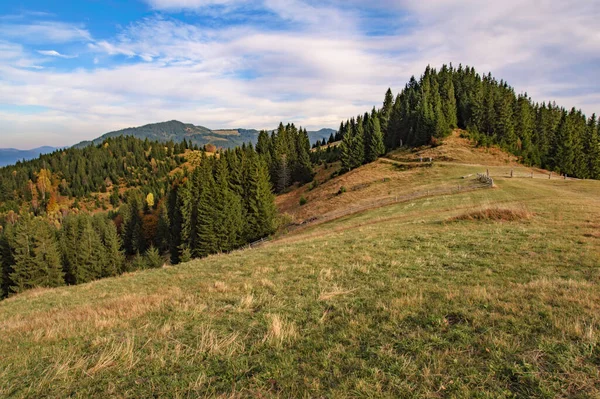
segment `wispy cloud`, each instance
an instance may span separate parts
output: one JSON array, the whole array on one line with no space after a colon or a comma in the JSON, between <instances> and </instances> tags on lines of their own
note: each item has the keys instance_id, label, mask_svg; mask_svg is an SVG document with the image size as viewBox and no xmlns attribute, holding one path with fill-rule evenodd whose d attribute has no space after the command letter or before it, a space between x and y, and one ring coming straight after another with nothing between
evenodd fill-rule
<instances>
[{"instance_id":1,"label":"wispy cloud","mask_svg":"<svg viewBox=\"0 0 600 399\"><path fill-rule=\"evenodd\" d=\"M177 119L210 127L239 127L272 128L280 121L293 121L309 128L337 127L340 120L379 105L388 86L398 91L413 74L421 74L425 66L451 62L476 66L481 73L489 71L539 100L557 100L561 105L582 107L589 114L600 109L600 87L596 65L600 64L600 31L596 28L600 15L600 0L576 1L568 4L555 0L520 1L511 0L483 5L477 0L448 1L386 0L369 3L358 0L147 0L155 15L128 23L115 34L94 37L84 26L49 21L15 25L24 26L22 39L0 25L0 100L8 104L45 106L45 111L30 115L2 115L0 125L4 133L14 131L15 146L24 134L54 133L65 138L60 145L94 137L109 130L163 120ZM49 57L64 57L73 52L89 58L87 66L58 71L52 68L33 70ZM195 14L187 19L181 10ZM45 33L43 43L34 37Z\"/></svg>"},{"instance_id":2,"label":"wispy cloud","mask_svg":"<svg viewBox=\"0 0 600 399\"><path fill-rule=\"evenodd\" d=\"M0 25L0 37L17 40L22 43L33 44L58 43L65 43L79 41L87 41L91 40L91 34L83 26L60 22L50 21L41 21L29 23L4 23Z\"/></svg>"},{"instance_id":3,"label":"wispy cloud","mask_svg":"<svg viewBox=\"0 0 600 399\"><path fill-rule=\"evenodd\" d=\"M57 51L53 50L36 50L39 54L47 56L56 57L68 59L76 58L79 56L75 55L68 55L62 54Z\"/></svg>"}]
</instances>

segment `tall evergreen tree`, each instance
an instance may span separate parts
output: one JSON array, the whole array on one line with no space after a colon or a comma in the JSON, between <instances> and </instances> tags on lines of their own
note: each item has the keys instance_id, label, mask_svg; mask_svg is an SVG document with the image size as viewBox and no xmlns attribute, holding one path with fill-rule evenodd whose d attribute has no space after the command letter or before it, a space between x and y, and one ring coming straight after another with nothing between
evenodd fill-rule
<instances>
[{"instance_id":1,"label":"tall evergreen tree","mask_svg":"<svg viewBox=\"0 0 600 399\"><path fill-rule=\"evenodd\" d=\"M590 119L588 126L589 131L588 146L588 151L589 173L590 177L594 179L600 179L600 124L596 122L596 117L594 113Z\"/></svg>"},{"instance_id":2,"label":"tall evergreen tree","mask_svg":"<svg viewBox=\"0 0 600 399\"><path fill-rule=\"evenodd\" d=\"M389 122L392 115L394 104L394 97L390 87L386 92L384 100L383 105L380 112L380 122L382 131L384 136L387 136Z\"/></svg>"},{"instance_id":3,"label":"tall evergreen tree","mask_svg":"<svg viewBox=\"0 0 600 399\"><path fill-rule=\"evenodd\" d=\"M372 162L385 153L385 147L383 141L383 136L380 127L379 117L377 116L376 112L372 112L372 114L369 120L369 129L370 131L369 140L365 157L366 162Z\"/></svg>"},{"instance_id":4,"label":"tall evergreen tree","mask_svg":"<svg viewBox=\"0 0 600 399\"><path fill-rule=\"evenodd\" d=\"M309 154L310 152L310 144L309 140L308 135L305 129L303 131L301 128L296 138L296 146L298 153L298 157L295 170L294 176L294 180L302 183L306 183L312 180L314 175L310 158Z\"/></svg>"},{"instance_id":5,"label":"tall evergreen tree","mask_svg":"<svg viewBox=\"0 0 600 399\"><path fill-rule=\"evenodd\" d=\"M14 259L13 271L10 275L11 285L10 289L14 294L30 288L39 287L56 287L64 284L63 273L61 268L60 257L56 242L56 238L53 228L46 222L38 218L33 218L27 213L22 215L15 229L14 239L11 245Z\"/></svg>"},{"instance_id":6,"label":"tall evergreen tree","mask_svg":"<svg viewBox=\"0 0 600 399\"><path fill-rule=\"evenodd\" d=\"M274 198L269 180L267 167L265 161L260 157L253 166L248 182L249 184L248 194L247 229L246 236L248 241L252 242L269 235L275 231L277 210L274 202Z\"/></svg>"}]
</instances>

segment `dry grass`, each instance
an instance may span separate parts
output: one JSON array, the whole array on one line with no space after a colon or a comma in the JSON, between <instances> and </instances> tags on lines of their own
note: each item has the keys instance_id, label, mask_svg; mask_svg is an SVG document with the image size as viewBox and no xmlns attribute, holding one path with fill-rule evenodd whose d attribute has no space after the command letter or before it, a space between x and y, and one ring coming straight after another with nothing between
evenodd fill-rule
<instances>
[{"instance_id":1,"label":"dry grass","mask_svg":"<svg viewBox=\"0 0 600 399\"><path fill-rule=\"evenodd\" d=\"M337 286L334 286L330 288L322 291L321 292L319 296L319 300L324 301L328 301L336 297L348 295L356 291L356 289L352 289L348 290Z\"/></svg>"},{"instance_id":2,"label":"dry grass","mask_svg":"<svg viewBox=\"0 0 600 399\"><path fill-rule=\"evenodd\" d=\"M410 162L416 162L422 157L427 160L431 157L434 162L450 162L475 165L498 166L520 166L517 157L507 153L495 147L488 148L476 147L468 139L460 137L462 132L460 129L456 129L450 136L444 139L442 145L435 147L424 147L415 151L408 152L404 150L395 151L390 155L394 159Z\"/></svg>"},{"instance_id":3,"label":"dry grass","mask_svg":"<svg viewBox=\"0 0 600 399\"><path fill-rule=\"evenodd\" d=\"M286 342L292 341L296 339L298 335L296 329L295 324L292 322L284 319L276 314L274 314L269 316L270 322L268 326L268 330L264 337L263 341L276 345L280 345Z\"/></svg>"},{"instance_id":4,"label":"dry grass","mask_svg":"<svg viewBox=\"0 0 600 399\"><path fill-rule=\"evenodd\" d=\"M468 212L452 218L451 221L511 221L528 220L532 218L534 214L524 209L514 209L493 207L477 210Z\"/></svg>"}]
</instances>

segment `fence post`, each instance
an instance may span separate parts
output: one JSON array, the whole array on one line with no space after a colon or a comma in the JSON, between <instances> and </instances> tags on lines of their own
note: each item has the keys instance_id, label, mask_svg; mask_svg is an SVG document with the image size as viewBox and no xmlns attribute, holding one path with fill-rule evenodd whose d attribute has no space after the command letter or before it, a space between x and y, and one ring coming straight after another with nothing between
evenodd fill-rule
<instances>
[{"instance_id":1,"label":"fence post","mask_svg":"<svg viewBox=\"0 0 600 399\"><path fill-rule=\"evenodd\" d=\"M550 180L552 176L552 172L550 172L549 177Z\"/></svg>"},{"instance_id":2,"label":"fence post","mask_svg":"<svg viewBox=\"0 0 600 399\"><path fill-rule=\"evenodd\" d=\"M489 177L489 169L486 169L486 176Z\"/></svg>"},{"instance_id":3,"label":"fence post","mask_svg":"<svg viewBox=\"0 0 600 399\"><path fill-rule=\"evenodd\" d=\"M531 178L533 178L533 172L531 172Z\"/></svg>"},{"instance_id":4,"label":"fence post","mask_svg":"<svg viewBox=\"0 0 600 399\"><path fill-rule=\"evenodd\" d=\"M513 171L511 168L511 172L510 177L513 178Z\"/></svg>"}]
</instances>

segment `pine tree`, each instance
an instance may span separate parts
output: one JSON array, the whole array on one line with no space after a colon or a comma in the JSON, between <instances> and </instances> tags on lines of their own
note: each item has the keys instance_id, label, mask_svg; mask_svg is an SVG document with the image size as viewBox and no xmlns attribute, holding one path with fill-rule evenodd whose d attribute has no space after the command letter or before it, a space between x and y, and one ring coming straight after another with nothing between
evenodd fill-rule
<instances>
[{"instance_id":1,"label":"pine tree","mask_svg":"<svg viewBox=\"0 0 600 399\"><path fill-rule=\"evenodd\" d=\"M557 149L555 159L555 164L557 168L561 173L565 173L572 176L574 168L573 134L572 132L573 128L572 123L572 116L575 111L574 108L569 115L564 111L557 133Z\"/></svg>"},{"instance_id":2,"label":"pine tree","mask_svg":"<svg viewBox=\"0 0 600 399\"><path fill-rule=\"evenodd\" d=\"M365 161L365 147L364 130L362 121L362 117L359 117L355 123L353 123L353 131L354 129L353 138L352 152L351 163L352 169L356 168L362 165Z\"/></svg>"},{"instance_id":3,"label":"pine tree","mask_svg":"<svg viewBox=\"0 0 600 399\"><path fill-rule=\"evenodd\" d=\"M248 180L249 184L248 194L247 227L246 237L249 242L255 241L271 234L275 231L276 218L277 212L274 201L274 197L269 180L267 167L264 160L258 159L253 167L252 172Z\"/></svg>"},{"instance_id":4,"label":"pine tree","mask_svg":"<svg viewBox=\"0 0 600 399\"><path fill-rule=\"evenodd\" d=\"M440 91L442 112L444 116L445 125L450 129L458 127L457 112L457 108L454 84L452 77L452 71L444 64L438 76L439 78L439 87Z\"/></svg>"},{"instance_id":5,"label":"pine tree","mask_svg":"<svg viewBox=\"0 0 600 399\"><path fill-rule=\"evenodd\" d=\"M384 137L387 137L388 132L388 128L389 122L391 118L394 105L394 97L390 87L386 92L382 108L380 112L380 121L381 129L383 133Z\"/></svg>"},{"instance_id":6,"label":"pine tree","mask_svg":"<svg viewBox=\"0 0 600 399\"><path fill-rule=\"evenodd\" d=\"M171 229L168 209L165 201L161 201L158 208L159 210L159 216L157 228L157 234L155 239L154 244L160 253L165 253L169 250L171 239Z\"/></svg>"},{"instance_id":7,"label":"pine tree","mask_svg":"<svg viewBox=\"0 0 600 399\"><path fill-rule=\"evenodd\" d=\"M354 139L354 135L349 122L346 125L346 126L342 141L340 145L341 151L341 162L343 171L350 171L353 167L353 153Z\"/></svg>"},{"instance_id":8,"label":"pine tree","mask_svg":"<svg viewBox=\"0 0 600 399\"><path fill-rule=\"evenodd\" d=\"M589 174L591 178L596 179L600 179L600 124L596 122L596 118L594 113L590 119L588 126L589 132L588 157L589 167Z\"/></svg>"},{"instance_id":9,"label":"pine tree","mask_svg":"<svg viewBox=\"0 0 600 399\"><path fill-rule=\"evenodd\" d=\"M515 132L518 138L517 147L517 151L522 155L524 160L530 164L533 160L533 149L532 140L534 128L534 117L532 108L529 100L526 94L518 97L517 101L515 117L516 124L515 125Z\"/></svg>"},{"instance_id":10,"label":"pine tree","mask_svg":"<svg viewBox=\"0 0 600 399\"><path fill-rule=\"evenodd\" d=\"M379 119L377 115L374 110L369 120L369 128L370 132L369 139L365 156L367 162L372 162L376 160L379 156L383 155L385 151L385 147L383 141L383 136L380 127Z\"/></svg>"},{"instance_id":11,"label":"pine tree","mask_svg":"<svg viewBox=\"0 0 600 399\"><path fill-rule=\"evenodd\" d=\"M114 223L102 215L99 215L94 218L96 231L99 232L103 247L103 259L101 259L101 277L110 277L124 272L124 264L125 260L121 248L122 243Z\"/></svg>"},{"instance_id":12,"label":"pine tree","mask_svg":"<svg viewBox=\"0 0 600 399\"><path fill-rule=\"evenodd\" d=\"M10 276L13 272L14 258L10 244L13 239L14 241L14 226L10 223L6 223L3 229L0 229L0 298L8 296L10 292L10 288L13 284Z\"/></svg>"},{"instance_id":13,"label":"pine tree","mask_svg":"<svg viewBox=\"0 0 600 399\"><path fill-rule=\"evenodd\" d=\"M198 238L198 244L196 248L191 249L193 256L202 257L218 252L218 244L215 232L215 225L218 219L215 206L217 193L215 181L211 172L203 182L203 186L200 197L198 199L198 226L197 230ZM181 248L182 255L186 249L185 243Z\"/></svg>"},{"instance_id":14,"label":"pine tree","mask_svg":"<svg viewBox=\"0 0 600 399\"><path fill-rule=\"evenodd\" d=\"M296 165L294 176L294 180L299 182L303 184L309 182L313 179L314 174L311 163L309 154L310 152L310 144L307 132L301 129L297 136L296 142L296 146L298 153L298 159Z\"/></svg>"},{"instance_id":15,"label":"pine tree","mask_svg":"<svg viewBox=\"0 0 600 399\"><path fill-rule=\"evenodd\" d=\"M142 219L141 215L142 211L141 199L135 194L128 199L127 205L120 208L123 215L123 243L125 250L128 255L133 255L137 253L144 253L146 249L147 245L144 238Z\"/></svg>"},{"instance_id":16,"label":"pine tree","mask_svg":"<svg viewBox=\"0 0 600 399\"><path fill-rule=\"evenodd\" d=\"M216 240L216 246L217 252L226 252L235 248L241 243L242 223L242 215L241 200L229 187L227 166L221 159L216 166L214 208L214 213L216 218L214 226L214 233Z\"/></svg>"},{"instance_id":17,"label":"pine tree","mask_svg":"<svg viewBox=\"0 0 600 399\"><path fill-rule=\"evenodd\" d=\"M146 252L144 257L146 267L151 268L161 268L164 263L164 262L159 252L154 246L150 246L148 250Z\"/></svg>"},{"instance_id":18,"label":"pine tree","mask_svg":"<svg viewBox=\"0 0 600 399\"><path fill-rule=\"evenodd\" d=\"M13 270L10 275L11 285L9 290L13 293L18 293L30 288L41 287L56 287L64 284L63 273L61 268L60 257L53 228L46 222L37 218L33 218L28 214L22 214L15 229L14 239L11 244L14 260Z\"/></svg>"}]
</instances>

